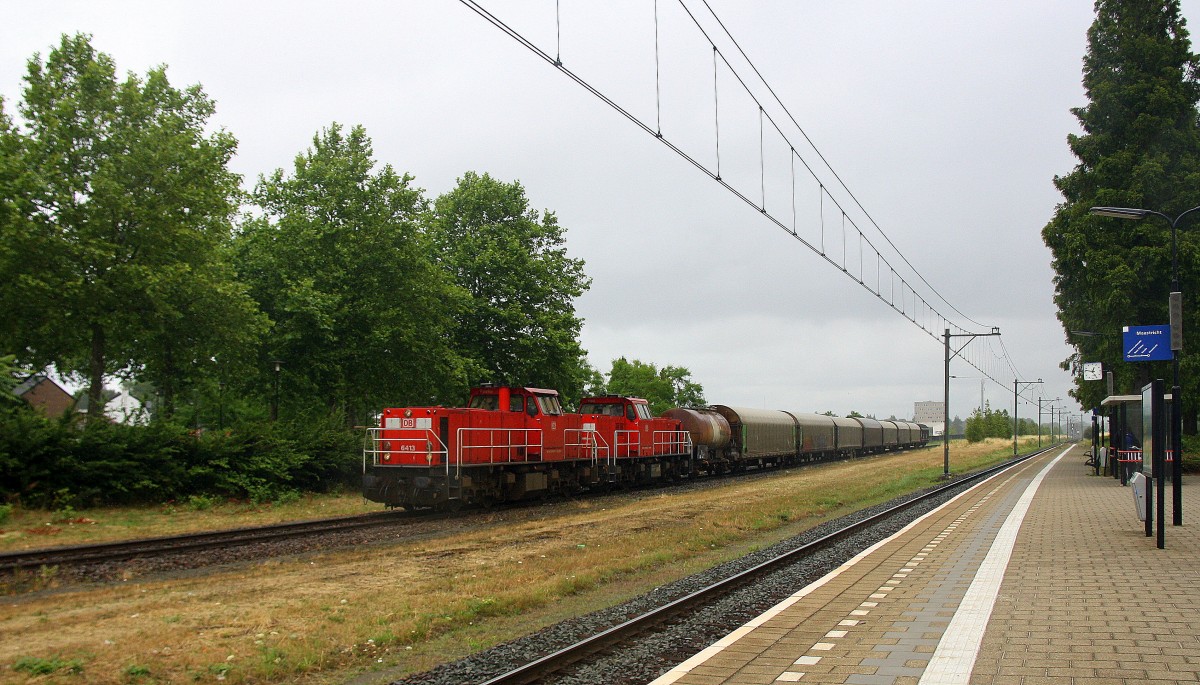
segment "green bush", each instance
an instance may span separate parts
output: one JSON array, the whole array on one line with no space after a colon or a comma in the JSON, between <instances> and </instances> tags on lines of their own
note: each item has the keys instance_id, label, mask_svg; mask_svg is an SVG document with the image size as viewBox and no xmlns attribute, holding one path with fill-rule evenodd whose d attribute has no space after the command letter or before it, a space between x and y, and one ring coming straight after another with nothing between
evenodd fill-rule
<instances>
[{"instance_id":1,"label":"green bush","mask_svg":"<svg viewBox=\"0 0 1200 685\"><path fill-rule=\"evenodd\" d=\"M279 501L303 492L322 492L356 480L358 472L360 438L336 416L309 417L286 423L252 422L222 431L193 430L167 421L135 426L96 421L85 427L67 420L49 420L27 409L0 412L0 496L18 499L26 505L62 511L99 504L155 503L178 499L193 507L202 506L206 498L245 498L256 502Z\"/></svg>"},{"instance_id":2,"label":"green bush","mask_svg":"<svg viewBox=\"0 0 1200 685\"><path fill-rule=\"evenodd\" d=\"M23 671L35 676L52 674L63 670L73 674L83 673L83 662L78 659L67 660L57 657L48 659L36 657L21 657L12 666L13 670Z\"/></svg>"},{"instance_id":3,"label":"green bush","mask_svg":"<svg viewBox=\"0 0 1200 685\"><path fill-rule=\"evenodd\" d=\"M1183 449L1183 455L1182 468L1185 472L1192 473L1200 472L1200 435L1184 435L1182 439Z\"/></svg>"}]
</instances>

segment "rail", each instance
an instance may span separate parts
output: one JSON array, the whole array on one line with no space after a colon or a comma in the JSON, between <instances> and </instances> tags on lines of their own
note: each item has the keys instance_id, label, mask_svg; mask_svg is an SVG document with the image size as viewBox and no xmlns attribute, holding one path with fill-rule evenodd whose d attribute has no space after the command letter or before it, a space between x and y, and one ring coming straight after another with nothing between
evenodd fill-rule
<instances>
[{"instance_id":1,"label":"rail","mask_svg":"<svg viewBox=\"0 0 1200 685\"><path fill-rule=\"evenodd\" d=\"M877 524L888 517L956 488L960 488L1050 451L1052 446L1009 460L998 466L964 476L948 484L930 490L901 504L893 506L825 536L716 583L642 614L562 649L487 680L481 685L522 685L543 680L547 676L602 650L610 649L622 642L677 615L688 613L731 590L803 558L839 540Z\"/></svg>"},{"instance_id":2,"label":"rail","mask_svg":"<svg viewBox=\"0 0 1200 685\"><path fill-rule=\"evenodd\" d=\"M653 446L655 454L692 454L693 446L690 431L682 431L655 431L653 435Z\"/></svg>"}]
</instances>

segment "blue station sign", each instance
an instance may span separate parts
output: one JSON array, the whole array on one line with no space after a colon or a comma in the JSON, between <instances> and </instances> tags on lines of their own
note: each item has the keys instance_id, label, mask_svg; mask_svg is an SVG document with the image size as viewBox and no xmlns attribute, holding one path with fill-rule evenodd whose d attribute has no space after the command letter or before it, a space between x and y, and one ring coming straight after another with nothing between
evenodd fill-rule
<instances>
[{"instance_id":1,"label":"blue station sign","mask_svg":"<svg viewBox=\"0 0 1200 685\"><path fill-rule=\"evenodd\" d=\"M1174 359L1170 344L1171 330L1170 324L1156 326L1129 326L1123 327L1123 338L1124 360L1130 362L1164 361Z\"/></svg>"}]
</instances>

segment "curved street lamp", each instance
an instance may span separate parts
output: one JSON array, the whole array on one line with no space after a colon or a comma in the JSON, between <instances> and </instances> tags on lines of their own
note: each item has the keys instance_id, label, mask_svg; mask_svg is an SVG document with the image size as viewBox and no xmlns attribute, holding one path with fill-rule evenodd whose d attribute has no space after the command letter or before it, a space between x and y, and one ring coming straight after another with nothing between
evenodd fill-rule
<instances>
[{"instance_id":1,"label":"curved street lamp","mask_svg":"<svg viewBox=\"0 0 1200 685\"><path fill-rule=\"evenodd\" d=\"M1089 213L1093 215L1131 220L1141 220L1152 216L1165 220L1171 227L1171 291L1169 295L1169 308L1171 329L1172 371L1171 444L1176 453L1172 463L1173 493L1173 525L1182 525L1182 492L1181 488L1182 466L1182 414L1181 409L1182 397L1179 373L1179 353L1182 349L1183 336L1182 297L1178 271L1177 242L1177 229L1184 218L1200 210L1200 206L1193 207L1173 218L1163 213L1151 210L1135 208L1098 206L1090 208Z\"/></svg>"}]
</instances>

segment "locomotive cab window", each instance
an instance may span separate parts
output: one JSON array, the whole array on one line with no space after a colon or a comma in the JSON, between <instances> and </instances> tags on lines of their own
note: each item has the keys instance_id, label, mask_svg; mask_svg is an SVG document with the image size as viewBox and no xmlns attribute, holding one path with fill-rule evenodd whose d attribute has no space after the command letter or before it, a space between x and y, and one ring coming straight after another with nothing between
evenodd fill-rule
<instances>
[{"instance_id":1,"label":"locomotive cab window","mask_svg":"<svg viewBox=\"0 0 1200 685\"><path fill-rule=\"evenodd\" d=\"M626 406L625 414L627 419L632 421L637 419L637 412L634 405L631 404Z\"/></svg>"},{"instance_id":2,"label":"locomotive cab window","mask_svg":"<svg viewBox=\"0 0 1200 685\"><path fill-rule=\"evenodd\" d=\"M509 410L511 412L519 413L524 411L524 398L519 396L510 397Z\"/></svg>"},{"instance_id":3,"label":"locomotive cab window","mask_svg":"<svg viewBox=\"0 0 1200 685\"><path fill-rule=\"evenodd\" d=\"M649 410L649 405L639 404L637 405L632 405L636 407L638 416L643 419L649 419L653 418Z\"/></svg>"},{"instance_id":4,"label":"locomotive cab window","mask_svg":"<svg viewBox=\"0 0 1200 685\"><path fill-rule=\"evenodd\" d=\"M469 408L476 409L493 410L498 410L498 397L495 395L476 395L470 399Z\"/></svg>"},{"instance_id":5,"label":"locomotive cab window","mask_svg":"<svg viewBox=\"0 0 1200 685\"><path fill-rule=\"evenodd\" d=\"M555 416L563 414L561 405L557 396L537 396L537 402L543 414Z\"/></svg>"}]
</instances>

